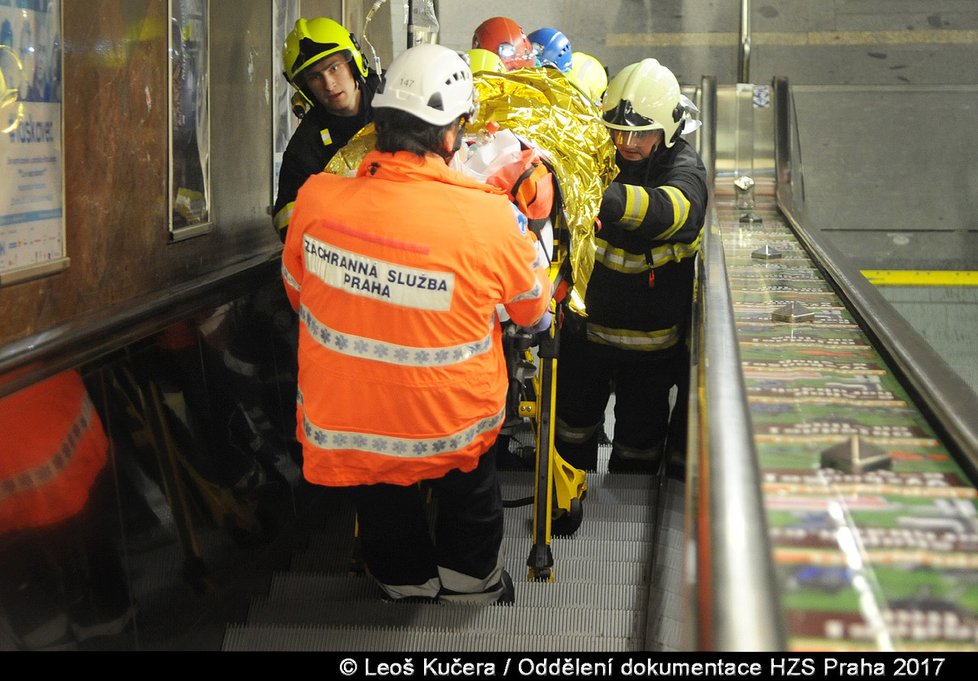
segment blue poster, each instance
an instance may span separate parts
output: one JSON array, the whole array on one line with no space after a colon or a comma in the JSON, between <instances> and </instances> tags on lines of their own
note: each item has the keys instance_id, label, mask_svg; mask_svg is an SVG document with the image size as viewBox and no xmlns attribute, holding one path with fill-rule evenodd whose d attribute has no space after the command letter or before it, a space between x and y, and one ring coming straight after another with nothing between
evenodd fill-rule
<instances>
[{"instance_id":1,"label":"blue poster","mask_svg":"<svg viewBox=\"0 0 978 681\"><path fill-rule=\"evenodd\" d=\"M60 4L59 0L0 0L0 176L0 277L12 271L39 266L64 257L63 181L63 156L62 141Z\"/></svg>"}]
</instances>

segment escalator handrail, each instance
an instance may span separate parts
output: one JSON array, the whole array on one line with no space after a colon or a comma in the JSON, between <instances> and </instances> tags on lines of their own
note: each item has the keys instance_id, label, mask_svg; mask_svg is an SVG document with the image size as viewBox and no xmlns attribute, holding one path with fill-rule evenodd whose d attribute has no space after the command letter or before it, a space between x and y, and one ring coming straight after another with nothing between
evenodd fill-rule
<instances>
[{"instance_id":1,"label":"escalator handrail","mask_svg":"<svg viewBox=\"0 0 978 681\"><path fill-rule=\"evenodd\" d=\"M974 419L974 406L978 401L978 397L972 389L892 306L872 284L836 249L815 230L805 229L799 214L804 199L795 195L793 185L800 185L801 166L792 158L793 140L796 133L788 78L776 77L773 81L773 100L775 108L775 133L776 195L778 207L799 239L825 273L878 349L882 351L912 391L923 402L917 406L929 415L932 426L939 431L973 482L978 481L978 419Z\"/></svg>"},{"instance_id":2,"label":"escalator handrail","mask_svg":"<svg viewBox=\"0 0 978 681\"><path fill-rule=\"evenodd\" d=\"M262 282L273 280L280 270L280 248L224 268L167 290L160 290L66 322L47 330L0 348L0 398L66 369L74 368L159 332L174 323L203 310L211 309L237 297L256 290Z\"/></svg>"},{"instance_id":3,"label":"escalator handrail","mask_svg":"<svg viewBox=\"0 0 978 681\"><path fill-rule=\"evenodd\" d=\"M701 345L698 361L701 395L697 414L707 421L699 427L706 440L700 443L698 499L707 507L697 514L697 523L705 523L706 532L697 532L697 540L706 544L697 546L698 617L699 650L739 651L784 650L785 642L766 520L760 489L760 476L740 362L738 343L715 202L716 83L713 77L703 77L701 106L705 133L700 141L701 155L707 168L710 197L709 219L702 238L698 278L700 304L694 322Z\"/></svg>"}]
</instances>

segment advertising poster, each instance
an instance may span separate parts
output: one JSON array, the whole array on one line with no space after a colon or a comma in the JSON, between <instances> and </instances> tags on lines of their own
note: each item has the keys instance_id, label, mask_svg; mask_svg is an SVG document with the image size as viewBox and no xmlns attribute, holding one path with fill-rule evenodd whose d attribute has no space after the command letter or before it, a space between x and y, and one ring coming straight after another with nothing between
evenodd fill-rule
<instances>
[{"instance_id":1,"label":"advertising poster","mask_svg":"<svg viewBox=\"0 0 978 681\"><path fill-rule=\"evenodd\" d=\"M210 136L209 113L208 8L205 0L174 0L171 4L171 31L170 56L173 85L171 106L172 114L171 149L172 157L172 215L171 232L174 238L197 235L207 228L210 217Z\"/></svg>"},{"instance_id":2,"label":"advertising poster","mask_svg":"<svg viewBox=\"0 0 978 681\"><path fill-rule=\"evenodd\" d=\"M65 253L63 207L63 155L61 133L61 75L60 2L56 0L0 0L0 156L0 281L15 273L37 267L41 268L63 258Z\"/></svg>"}]
</instances>

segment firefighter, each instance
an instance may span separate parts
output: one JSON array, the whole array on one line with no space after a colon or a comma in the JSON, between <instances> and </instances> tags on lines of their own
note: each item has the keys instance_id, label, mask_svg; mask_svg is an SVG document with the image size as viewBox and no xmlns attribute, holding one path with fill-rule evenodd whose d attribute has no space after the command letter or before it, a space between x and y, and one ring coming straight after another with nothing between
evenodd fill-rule
<instances>
[{"instance_id":1,"label":"firefighter","mask_svg":"<svg viewBox=\"0 0 978 681\"><path fill-rule=\"evenodd\" d=\"M274 224L284 243L297 192L309 176L323 171L335 153L372 119L371 99L379 83L379 76L368 67L355 36L334 20L328 18L298 19L285 41L282 54L285 77L296 90L303 104L299 111L302 118L283 155L278 184L278 193L273 210Z\"/></svg>"},{"instance_id":2,"label":"firefighter","mask_svg":"<svg viewBox=\"0 0 978 681\"><path fill-rule=\"evenodd\" d=\"M686 333L692 298L695 257L698 251L708 196L705 166L696 151L681 136L699 127L693 104L684 97L673 73L653 58L626 66L612 80L603 101L603 119L617 148L616 161L620 172L605 192L600 209L594 268L586 290L586 319L571 318L563 333L557 383L556 448L562 457L577 468L595 471L604 414L613 391L615 396L613 439L608 469L613 472L655 472L665 448L670 421L670 393L675 385L678 391L676 405L685 405L688 362ZM682 431L678 411L674 416L674 429ZM674 438L669 448L685 446Z\"/></svg>"},{"instance_id":3,"label":"firefighter","mask_svg":"<svg viewBox=\"0 0 978 681\"><path fill-rule=\"evenodd\" d=\"M477 112L471 71L460 55L444 46L425 44L410 48L393 61L374 99L377 150L366 154L354 178L317 174L300 190L283 253L283 278L288 296L300 319L297 433L304 450L304 476L311 484L348 488L357 511L360 544L367 569L389 599L433 599L479 603L512 602L512 583L502 564L503 506L491 448L504 420L508 379L496 306L501 304L516 325L548 325L551 290L545 258L525 219L503 191L469 178L448 166L460 144L463 127ZM424 495L431 489L438 518L429 532Z\"/></svg>"},{"instance_id":4,"label":"firefighter","mask_svg":"<svg viewBox=\"0 0 978 681\"><path fill-rule=\"evenodd\" d=\"M72 368L0 399L0 433L3 454L0 466L0 627L9 626L22 649L71 649L88 638L121 633L135 614L118 548L103 521L106 507L113 501L112 479L107 467L110 445L101 420L79 372Z\"/></svg>"}]
</instances>

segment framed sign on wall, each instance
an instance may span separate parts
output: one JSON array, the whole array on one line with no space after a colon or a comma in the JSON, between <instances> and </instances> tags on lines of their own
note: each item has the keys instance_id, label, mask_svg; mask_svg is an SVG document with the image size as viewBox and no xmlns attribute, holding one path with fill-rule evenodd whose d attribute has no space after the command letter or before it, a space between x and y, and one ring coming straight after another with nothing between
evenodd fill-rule
<instances>
[{"instance_id":1,"label":"framed sign on wall","mask_svg":"<svg viewBox=\"0 0 978 681\"><path fill-rule=\"evenodd\" d=\"M22 0L15 5L0 2L0 179L0 286L63 271L69 263L66 253L64 211L64 177L62 101L61 0Z\"/></svg>"}]
</instances>

